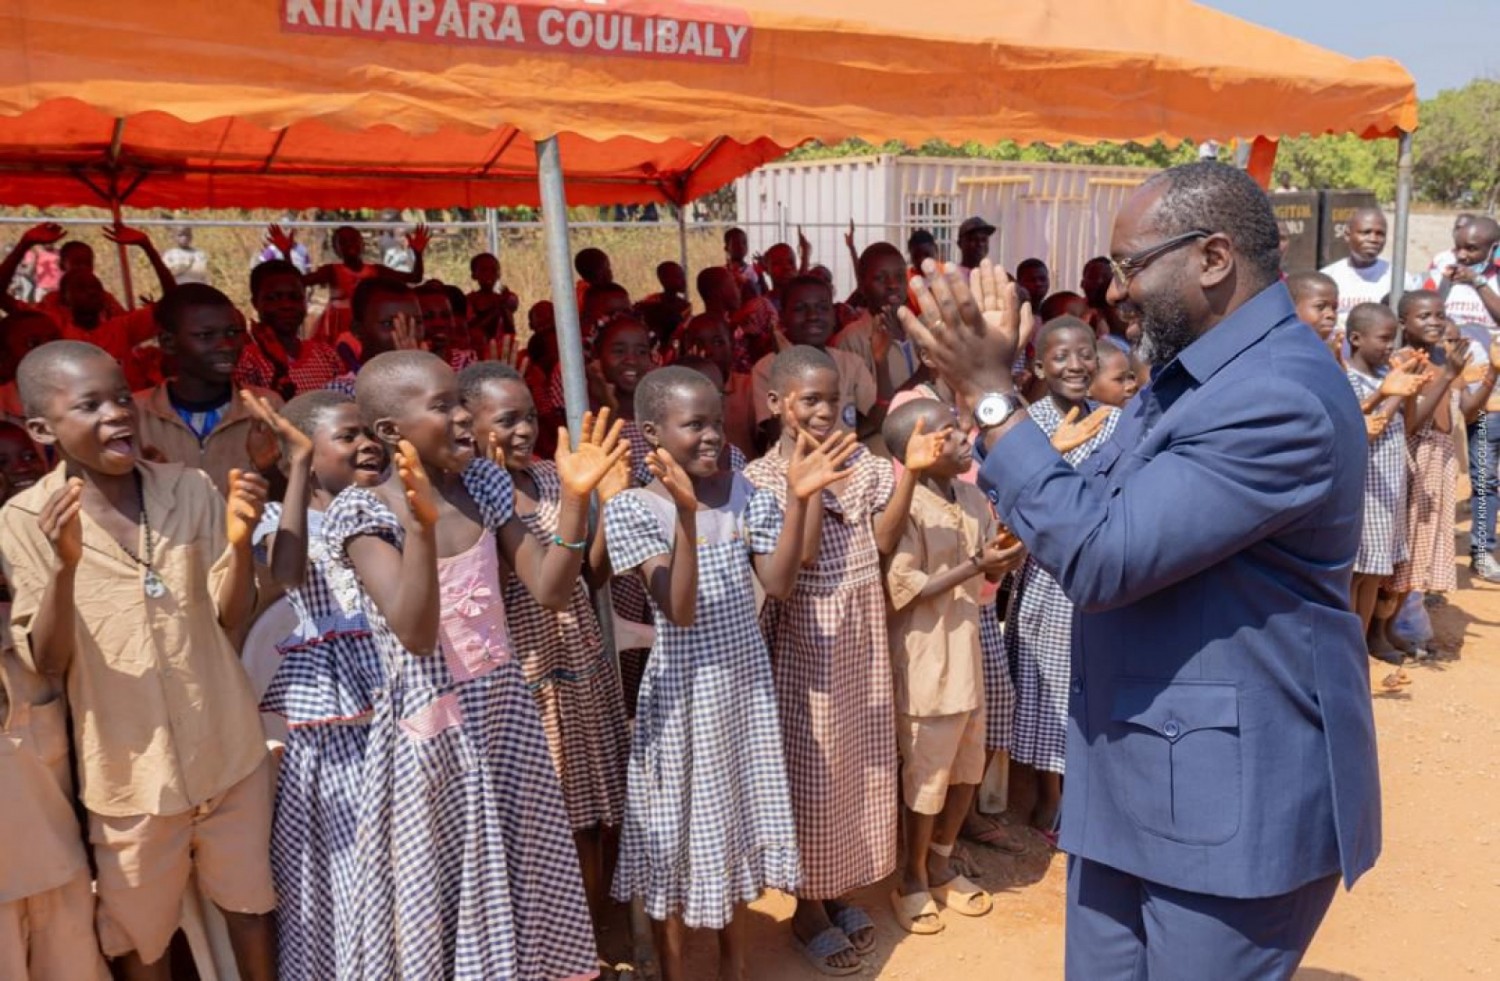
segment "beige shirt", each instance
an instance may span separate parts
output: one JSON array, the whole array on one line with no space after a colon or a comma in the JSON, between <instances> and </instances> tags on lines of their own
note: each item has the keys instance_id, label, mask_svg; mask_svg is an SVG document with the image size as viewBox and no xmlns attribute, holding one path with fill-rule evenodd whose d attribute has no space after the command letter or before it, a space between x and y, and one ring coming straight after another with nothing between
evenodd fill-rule
<instances>
[{"instance_id":1,"label":"beige shirt","mask_svg":"<svg viewBox=\"0 0 1500 981\"><path fill-rule=\"evenodd\" d=\"M76 573L77 648L65 678L80 776L80 796L89 811L107 817L179 814L229 789L252 772L267 753L255 697L236 651L220 625L214 594L227 571L224 502L204 474L177 464L158 464L138 463L152 535L151 560L167 591L157 600L145 596L142 569L86 512L82 515L84 552ZM10 634L23 663L35 669L29 629L57 560L36 518L44 503L65 481L61 465L0 509L0 531L5 571L14 591Z\"/></svg>"},{"instance_id":2,"label":"beige shirt","mask_svg":"<svg viewBox=\"0 0 1500 981\"><path fill-rule=\"evenodd\" d=\"M830 346L859 356L865 364L872 378L878 377L874 360L872 338L876 325L872 315L866 310L842 329L831 341ZM901 388L920 366L914 345L909 339L903 343L891 337L889 349L885 358L893 393Z\"/></svg>"},{"instance_id":3,"label":"beige shirt","mask_svg":"<svg viewBox=\"0 0 1500 981\"><path fill-rule=\"evenodd\" d=\"M218 423L201 442L172 406L165 382L135 394L139 420L138 438L142 446L157 449L169 461L200 469L207 473L221 494L226 493L228 473L232 469L255 471L245 444L253 417L237 394L231 399ZM267 390L254 389L278 410L283 404L279 396Z\"/></svg>"},{"instance_id":4,"label":"beige shirt","mask_svg":"<svg viewBox=\"0 0 1500 981\"><path fill-rule=\"evenodd\" d=\"M897 713L920 717L950 715L978 709L983 690L979 622L982 575L976 574L948 592L924 599L918 598L931 575L968 563L981 546L997 534L997 522L983 493L976 486L957 480L951 483L957 501L950 503L923 483L917 486L899 544L890 557L886 575L888 593L893 610L888 622L893 664Z\"/></svg>"},{"instance_id":5,"label":"beige shirt","mask_svg":"<svg viewBox=\"0 0 1500 981\"><path fill-rule=\"evenodd\" d=\"M839 371L842 421L846 429L854 430L858 414L867 414L874 406L878 396L873 375L859 356L830 346L826 351L833 359ZM770 354L757 361L752 370L752 387L756 422L760 423L772 417L766 400L770 390L771 365L776 355Z\"/></svg>"},{"instance_id":6,"label":"beige shirt","mask_svg":"<svg viewBox=\"0 0 1500 981\"><path fill-rule=\"evenodd\" d=\"M0 641L0 754L0 856L0 903L8 903L59 887L86 868L83 835L73 808L65 705L60 694L42 678L24 667L8 642Z\"/></svg>"},{"instance_id":7,"label":"beige shirt","mask_svg":"<svg viewBox=\"0 0 1500 981\"><path fill-rule=\"evenodd\" d=\"M747 373L737 372L731 374L723 393L723 405L725 436L728 442L740 449L749 460L755 458L755 431L757 422L751 377Z\"/></svg>"}]
</instances>

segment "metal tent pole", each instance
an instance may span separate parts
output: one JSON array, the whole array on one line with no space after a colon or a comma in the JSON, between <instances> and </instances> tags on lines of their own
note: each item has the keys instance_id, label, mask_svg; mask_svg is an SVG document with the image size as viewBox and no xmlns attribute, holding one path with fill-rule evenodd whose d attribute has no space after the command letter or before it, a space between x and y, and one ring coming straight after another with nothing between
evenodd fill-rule
<instances>
[{"instance_id":1,"label":"metal tent pole","mask_svg":"<svg viewBox=\"0 0 1500 981\"><path fill-rule=\"evenodd\" d=\"M573 267L569 237L566 198L560 156L555 136L536 142L543 229L553 302L568 428L576 440L581 429L583 413L588 409L585 357L579 322L579 314L571 271Z\"/></svg>"},{"instance_id":2,"label":"metal tent pole","mask_svg":"<svg viewBox=\"0 0 1500 981\"><path fill-rule=\"evenodd\" d=\"M1408 257L1408 233L1413 174L1412 133L1400 132L1399 137L1394 234L1395 240L1392 255L1390 301L1394 310L1397 306L1405 290Z\"/></svg>"},{"instance_id":3,"label":"metal tent pole","mask_svg":"<svg viewBox=\"0 0 1500 981\"><path fill-rule=\"evenodd\" d=\"M131 270L127 246L123 243L117 243L118 257L126 310L136 310L136 298L133 287ZM112 193L109 202L114 223L117 228L123 224L121 204L117 194ZM112 181L112 191L115 189Z\"/></svg>"},{"instance_id":4,"label":"metal tent pole","mask_svg":"<svg viewBox=\"0 0 1500 981\"><path fill-rule=\"evenodd\" d=\"M497 209L489 206L486 210L487 240L487 249L493 255L499 258L499 230Z\"/></svg>"},{"instance_id":5,"label":"metal tent pole","mask_svg":"<svg viewBox=\"0 0 1500 981\"><path fill-rule=\"evenodd\" d=\"M688 257L687 222L686 205L678 204L677 208L680 263L684 271L687 283L692 283ZM690 285L687 292L690 299L692 295L692 289Z\"/></svg>"}]
</instances>

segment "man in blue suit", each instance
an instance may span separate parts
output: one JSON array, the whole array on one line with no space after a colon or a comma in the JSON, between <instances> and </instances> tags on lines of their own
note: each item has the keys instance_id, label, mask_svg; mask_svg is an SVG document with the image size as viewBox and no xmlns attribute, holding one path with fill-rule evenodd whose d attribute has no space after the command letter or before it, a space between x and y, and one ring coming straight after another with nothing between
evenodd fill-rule
<instances>
[{"instance_id":1,"label":"man in blue suit","mask_svg":"<svg viewBox=\"0 0 1500 981\"><path fill-rule=\"evenodd\" d=\"M1360 538L1367 441L1360 409L1344 376L1311 329L1299 323L1279 275L1278 229L1268 199L1247 174L1211 161L1169 169L1143 185L1120 212L1113 231L1111 303L1136 308L1154 381L1129 403L1112 439L1076 470L1064 463L1022 408L1011 379L1019 320L1013 288L988 267L976 275L977 297L950 268L913 281L923 312L905 324L977 417L985 457L979 479L996 509L1077 606L1061 846L1068 854L1067 976L1078 979L1265 979L1291 976L1332 900L1341 874L1348 885L1373 864L1380 849L1379 773L1360 621L1348 610L1351 573Z\"/></svg>"}]
</instances>

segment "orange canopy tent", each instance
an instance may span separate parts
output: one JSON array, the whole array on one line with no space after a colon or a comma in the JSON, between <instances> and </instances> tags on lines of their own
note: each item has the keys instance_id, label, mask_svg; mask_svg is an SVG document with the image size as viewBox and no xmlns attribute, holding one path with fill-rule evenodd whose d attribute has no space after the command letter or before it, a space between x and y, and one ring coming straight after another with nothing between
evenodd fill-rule
<instances>
[{"instance_id":1,"label":"orange canopy tent","mask_svg":"<svg viewBox=\"0 0 1500 981\"><path fill-rule=\"evenodd\" d=\"M662 0L234 0L12 0L0 12L8 56L0 64L0 203L97 203L96 195L175 207L353 202L382 205L543 203L570 411L584 398L565 221L564 174L574 201L686 199L806 139L1080 142L1348 133L1374 138L1409 134L1416 126L1416 92L1410 75L1389 59L1352 60L1184 0L951 0L934 9L905 0L744 0L743 5ZM1405 199L1398 200L1396 265L1403 263Z\"/></svg>"}]
</instances>

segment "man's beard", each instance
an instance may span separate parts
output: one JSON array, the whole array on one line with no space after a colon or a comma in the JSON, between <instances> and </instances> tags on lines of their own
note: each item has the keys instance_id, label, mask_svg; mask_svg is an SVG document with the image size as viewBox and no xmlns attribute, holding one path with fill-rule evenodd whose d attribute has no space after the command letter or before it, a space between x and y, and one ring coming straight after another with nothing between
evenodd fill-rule
<instances>
[{"instance_id":1,"label":"man's beard","mask_svg":"<svg viewBox=\"0 0 1500 981\"><path fill-rule=\"evenodd\" d=\"M1190 314L1178 295L1169 291L1149 297L1145 297L1136 303L1140 317L1141 332L1137 350L1138 357L1152 366L1153 370L1160 369L1175 360L1179 354L1197 339L1197 334L1192 325Z\"/></svg>"}]
</instances>

